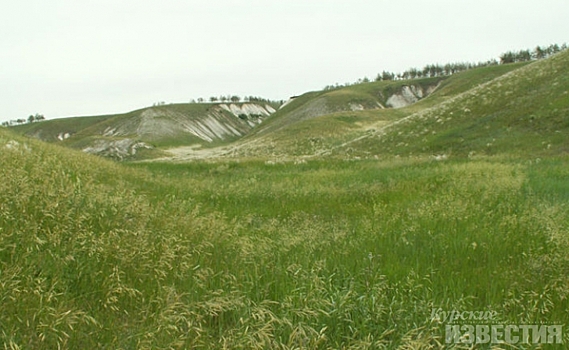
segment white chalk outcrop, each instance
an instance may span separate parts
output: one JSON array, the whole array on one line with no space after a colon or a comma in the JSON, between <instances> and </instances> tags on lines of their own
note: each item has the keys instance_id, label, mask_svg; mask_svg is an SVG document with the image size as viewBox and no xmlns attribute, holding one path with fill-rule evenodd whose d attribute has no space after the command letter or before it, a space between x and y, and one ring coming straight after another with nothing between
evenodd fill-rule
<instances>
[{"instance_id":1,"label":"white chalk outcrop","mask_svg":"<svg viewBox=\"0 0 569 350\"><path fill-rule=\"evenodd\" d=\"M206 114L190 117L173 109L165 107L151 108L145 110L137 117L120 122L106 128L101 135L108 137L129 137L135 135L139 138L151 140L185 134L190 134L206 142L213 142L217 140L225 140L245 135L250 129L259 124L277 110L268 105L249 103L243 104L221 104L212 106Z\"/></svg>"},{"instance_id":2,"label":"white chalk outcrop","mask_svg":"<svg viewBox=\"0 0 569 350\"><path fill-rule=\"evenodd\" d=\"M83 152L112 158L121 160L132 156L136 154L137 150L143 148L148 149L152 149L153 147L143 142L125 138L127 139L115 140L95 140L92 146L84 148Z\"/></svg>"},{"instance_id":3,"label":"white chalk outcrop","mask_svg":"<svg viewBox=\"0 0 569 350\"><path fill-rule=\"evenodd\" d=\"M428 96L435 91L438 85L431 86L424 88L418 85L407 85L402 87L401 91L398 93L396 93L389 97L386 103L387 106L393 108L400 108L408 106L415 103L424 98Z\"/></svg>"}]
</instances>

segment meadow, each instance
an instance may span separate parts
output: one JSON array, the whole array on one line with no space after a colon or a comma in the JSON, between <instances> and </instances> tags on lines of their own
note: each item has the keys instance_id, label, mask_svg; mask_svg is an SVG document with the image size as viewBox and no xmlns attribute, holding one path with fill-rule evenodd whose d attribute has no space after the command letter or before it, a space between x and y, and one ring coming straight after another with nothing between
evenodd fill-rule
<instances>
[{"instance_id":1,"label":"meadow","mask_svg":"<svg viewBox=\"0 0 569 350\"><path fill-rule=\"evenodd\" d=\"M380 160L315 159L306 161L274 162L251 159L212 162L119 164L0 131L0 341L6 349L189 349L398 349L469 348L473 346L445 344L444 323L431 319L432 309L495 312L500 324L568 324L569 229L569 165L563 156L546 158L491 156L436 161L429 157L388 158ZM542 345L495 345L499 348L538 348Z\"/></svg>"},{"instance_id":2,"label":"meadow","mask_svg":"<svg viewBox=\"0 0 569 350\"><path fill-rule=\"evenodd\" d=\"M479 68L442 79L421 79L420 84L439 86L433 95L403 109L376 108L392 92L411 82L377 82L306 94L292 101L216 158L176 163L176 157L165 161L117 163L60 146L77 141L80 146L115 121L129 120L138 113L46 122L0 130L0 343L4 349L555 349L568 347L569 332L563 332L563 344L524 343L478 344L447 342L449 321L440 315L454 311L493 315L492 325L567 325L569 320L569 164L567 156L569 52L565 52L537 62ZM63 126L78 134L56 146L13 133L60 135ZM207 106L163 106L193 114ZM165 147L194 141L175 137L161 146Z\"/></svg>"}]
</instances>

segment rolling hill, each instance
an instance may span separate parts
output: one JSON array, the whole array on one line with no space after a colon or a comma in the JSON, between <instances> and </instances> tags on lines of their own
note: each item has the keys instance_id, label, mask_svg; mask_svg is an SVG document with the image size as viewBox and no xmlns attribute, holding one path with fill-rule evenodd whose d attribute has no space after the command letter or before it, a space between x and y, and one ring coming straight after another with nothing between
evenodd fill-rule
<instances>
[{"instance_id":1,"label":"rolling hill","mask_svg":"<svg viewBox=\"0 0 569 350\"><path fill-rule=\"evenodd\" d=\"M408 349L488 348L495 345L465 334L449 335L448 328L457 325L440 316L452 312L492 313L492 327L518 326L517 338L504 339L504 332L496 332L500 348L564 348L569 342L568 332L545 337L549 326L569 324L569 172L567 131L569 116L569 52L563 52L548 59L531 63L485 67L438 79L370 83L301 95L283 106L210 104L157 106L119 115L64 119L0 129L0 343L7 349ZM117 159L163 156L160 161L116 162L84 151L104 141L99 153Z\"/></svg>"},{"instance_id":2,"label":"rolling hill","mask_svg":"<svg viewBox=\"0 0 569 350\"><path fill-rule=\"evenodd\" d=\"M174 104L150 107L119 115L68 118L51 120L13 127L16 132L48 142L55 142L90 153L122 160L126 159L141 158L141 150L144 154L142 157L150 157L160 154L159 148L181 145L194 145L207 146L223 144L236 140L273 113L278 106L270 103L241 103L219 104L196 103L192 104Z\"/></svg>"},{"instance_id":3,"label":"rolling hill","mask_svg":"<svg viewBox=\"0 0 569 350\"><path fill-rule=\"evenodd\" d=\"M330 91L313 92L300 96L286 105L247 135L233 144L206 152L184 148L174 154L176 160L213 157L256 157L277 159L298 158L310 158L326 156L345 158L369 158L422 156L440 158L503 154L508 155L538 157L544 155L558 155L567 153L569 146L566 136L569 132L569 79L569 51L564 51L550 58L530 63L519 63L485 67L463 72L444 79L368 83ZM392 98L417 87L430 92L422 98L397 108L383 108L387 97Z\"/></svg>"},{"instance_id":4,"label":"rolling hill","mask_svg":"<svg viewBox=\"0 0 569 350\"><path fill-rule=\"evenodd\" d=\"M449 76L408 80L365 83L313 92L293 97L283 105L251 103L215 104L178 104L150 107L124 114L51 120L14 127L15 132L107 157L132 160L154 158L174 160L237 157L316 157L326 155L345 157L384 157L408 155L423 155L466 156L476 154L495 154L513 142L519 148L534 151L562 152L564 148L565 104L567 51L548 59L530 63L516 63L477 68ZM550 110L550 104L558 106Z\"/></svg>"},{"instance_id":5,"label":"rolling hill","mask_svg":"<svg viewBox=\"0 0 569 350\"><path fill-rule=\"evenodd\" d=\"M242 138L233 143L212 149L204 150L186 147L168 150L174 155L172 159L178 161L216 157L288 158L301 157L319 157L325 155L333 155L343 157L358 156L392 156L397 154L386 149L384 153L374 144L373 147L358 140L371 138L385 128L416 113L420 113L443 104L467 92L485 85L502 76L525 67L528 63L517 63L479 68L456 74L452 76L401 81L385 81L360 84L327 91L310 92L290 100L276 112ZM400 101L396 106L390 105L387 101ZM422 93L412 94L413 90Z\"/></svg>"},{"instance_id":6,"label":"rolling hill","mask_svg":"<svg viewBox=\"0 0 569 350\"><path fill-rule=\"evenodd\" d=\"M343 151L349 149L361 155L396 155L405 156L422 154L455 156L459 157L500 154L542 156L566 154L569 150L568 138L569 130L569 50L545 60L534 62L458 94L443 102L413 113L408 116L374 131L345 147Z\"/></svg>"}]
</instances>

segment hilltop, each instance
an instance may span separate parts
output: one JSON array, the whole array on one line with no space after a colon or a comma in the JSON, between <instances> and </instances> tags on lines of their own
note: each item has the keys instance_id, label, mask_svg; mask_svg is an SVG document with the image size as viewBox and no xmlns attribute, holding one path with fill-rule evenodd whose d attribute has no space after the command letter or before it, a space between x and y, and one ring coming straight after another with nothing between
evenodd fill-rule
<instances>
[{"instance_id":1,"label":"hilltop","mask_svg":"<svg viewBox=\"0 0 569 350\"><path fill-rule=\"evenodd\" d=\"M541 60L502 64L489 64L448 75L401 80L388 80L333 87L292 97L283 104L266 102L199 103L153 106L124 114L50 120L13 127L16 132L46 141L121 160L153 159L181 161L190 159L259 157L272 158L335 156L339 157L444 156L488 155L515 150L525 154L562 153L566 147L563 135L567 128L565 121L566 105L568 54L567 50Z\"/></svg>"},{"instance_id":2,"label":"hilltop","mask_svg":"<svg viewBox=\"0 0 569 350\"><path fill-rule=\"evenodd\" d=\"M427 78L403 81L376 82L345 87L330 91L311 92L298 97L286 104L273 115L235 143L205 152L187 148L172 150L175 160L215 157L227 158L256 157L275 159L329 157L351 158L430 157L436 158L484 156L501 154L534 157L565 154L569 148L566 136L568 132L569 51L564 51L547 59L531 62L524 62L476 68L447 77ZM389 106L388 101L408 102Z\"/></svg>"},{"instance_id":3,"label":"hilltop","mask_svg":"<svg viewBox=\"0 0 569 350\"><path fill-rule=\"evenodd\" d=\"M291 125L322 116L343 112L402 108L413 104L428 96L436 90L445 78L421 78L414 81L381 82L309 93L289 99L285 104L252 102L232 103L199 103L160 105L141 109L124 114L58 119L16 126L12 128L16 132L48 142L54 142L90 153L118 159L133 159L152 158L169 154L163 151L175 148L169 152L182 152L177 147L208 153L212 147L228 146L232 147L238 140L250 140L263 135L277 134Z\"/></svg>"},{"instance_id":4,"label":"hilltop","mask_svg":"<svg viewBox=\"0 0 569 350\"><path fill-rule=\"evenodd\" d=\"M416 154L455 156L459 157L502 154L515 155L548 156L566 154L569 150L566 136L569 132L569 51L565 51L546 60L538 61L511 71L501 76L462 92L443 102L415 112L388 125L369 133L354 141L344 148L344 152L348 149L363 156L370 154L408 156Z\"/></svg>"},{"instance_id":5,"label":"hilltop","mask_svg":"<svg viewBox=\"0 0 569 350\"><path fill-rule=\"evenodd\" d=\"M278 105L271 103L241 102L243 103L201 103L161 105L141 109L124 114L56 119L12 127L16 132L45 141L58 143L90 153L117 159L137 159L155 156L161 154L161 148L183 145L206 146L225 144L241 137L276 111Z\"/></svg>"},{"instance_id":6,"label":"hilltop","mask_svg":"<svg viewBox=\"0 0 569 350\"><path fill-rule=\"evenodd\" d=\"M279 159L300 157L305 158L329 156L351 157L346 153L353 153L354 144L361 138L367 138L388 125L395 123L416 113L430 109L506 74L526 66L527 62L483 67L447 76L408 80L371 82L334 89L306 93L290 100L272 115L236 142L211 149L203 150L187 147L181 147L167 150L174 155L174 160L183 161L184 159L257 157ZM368 145L363 145L356 156L371 155ZM382 155L387 156L396 154L377 150L373 156Z\"/></svg>"}]
</instances>

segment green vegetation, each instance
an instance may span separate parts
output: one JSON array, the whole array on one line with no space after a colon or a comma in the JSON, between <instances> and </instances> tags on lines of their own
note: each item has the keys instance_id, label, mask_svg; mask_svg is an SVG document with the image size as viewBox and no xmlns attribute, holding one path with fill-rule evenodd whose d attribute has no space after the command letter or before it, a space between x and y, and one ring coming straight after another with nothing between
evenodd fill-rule
<instances>
[{"instance_id":1,"label":"green vegetation","mask_svg":"<svg viewBox=\"0 0 569 350\"><path fill-rule=\"evenodd\" d=\"M565 135L569 130L569 81L567 70L569 59L569 50L555 56L521 67L448 99L430 108L421 108L415 105L415 112L405 119L401 119L378 133L371 133L364 138L350 145L352 153L364 156L371 154L380 155L431 155L444 154L458 157L499 154L544 156L565 154L568 150ZM468 75L480 72L470 71Z\"/></svg>"},{"instance_id":2,"label":"green vegetation","mask_svg":"<svg viewBox=\"0 0 569 350\"><path fill-rule=\"evenodd\" d=\"M247 348L386 348L437 347L444 342L444 325L429 319L432 308L496 311L501 323L567 323L569 216L566 159L551 159L537 163L496 158L434 162L427 159L355 162L324 160L296 164L255 161L233 163L151 163L126 166L26 139L1 131L0 257L2 313L0 317L2 343L11 348Z\"/></svg>"},{"instance_id":3,"label":"green vegetation","mask_svg":"<svg viewBox=\"0 0 569 350\"><path fill-rule=\"evenodd\" d=\"M503 75L524 67L528 63L517 63L484 67L463 72L444 78L439 77L400 81L384 81L360 84L329 91L311 92L298 97L268 118L258 127L252 130L242 141L259 141L249 147L247 143L237 151L240 156L282 157L295 156L308 156L329 154L365 157L399 154L400 146L391 147L381 133L379 142L374 136L377 131L394 122L437 106L477 87L482 86ZM418 86L426 90L429 87L438 87L432 94L405 108L380 108L386 104L389 97L398 92L405 86ZM352 142L362 137L362 141Z\"/></svg>"},{"instance_id":4,"label":"green vegetation","mask_svg":"<svg viewBox=\"0 0 569 350\"><path fill-rule=\"evenodd\" d=\"M58 136L63 133L67 133L74 134L84 129L113 117L114 116L94 116L92 117L82 117L66 118L43 121L39 123L32 123L15 126L11 129L18 133L30 136L50 142L59 141Z\"/></svg>"},{"instance_id":5,"label":"green vegetation","mask_svg":"<svg viewBox=\"0 0 569 350\"><path fill-rule=\"evenodd\" d=\"M236 96L231 97L226 102L232 105L233 111L225 104L195 103L173 104L158 103L153 106L122 114L101 116L58 119L16 126L11 129L18 133L49 142L56 142L71 148L80 149L117 160L136 160L156 158L164 155L161 150L179 146L198 145L205 148L222 146L237 140L279 107L280 103L253 97L246 98L248 102L239 103ZM130 147L135 144L145 145L143 152L138 152Z\"/></svg>"},{"instance_id":6,"label":"green vegetation","mask_svg":"<svg viewBox=\"0 0 569 350\"><path fill-rule=\"evenodd\" d=\"M403 87L411 84L426 89L430 87L436 87L444 78L426 78L412 81L386 81L366 83L332 90L310 92L296 98L265 120L261 126L252 130L244 139L252 139L257 136L284 130L288 134L292 135L287 128L292 126L294 129L296 123L301 123L305 121L324 116L334 115L338 113L357 112L366 112L370 110L374 110L379 113L386 107L389 97L396 93L400 92ZM312 129L317 132L318 128Z\"/></svg>"},{"instance_id":7,"label":"green vegetation","mask_svg":"<svg viewBox=\"0 0 569 350\"><path fill-rule=\"evenodd\" d=\"M569 109L568 51L538 62L484 67L443 78L428 78L414 84L437 85L435 92L412 105L396 109L373 108L404 87L407 81L384 81L301 95L228 150L228 156L186 163L162 162L119 163L25 137L3 127L0 131L0 344L9 349L489 349L489 345L445 344L445 322L432 318L433 310L492 311L496 316L492 323L510 325L569 324L569 169L567 140ZM129 124L141 116L136 110L133 114L84 120L83 130L113 127L112 119ZM159 120L207 106L195 104L152 107ZM557 347L538 344L495 344L492 349L545 349ZM81 148L98 140L84 131ZM569 342L569 332L563 332L564 344ZM48 121L19 127L33 128Z\"/></svg>"},{"instance_id":8,"label":"green vegetation","mask_svg":"<svg viewBox=\"0 0 569 350\"><path fill-rule=\"evenodd\" d=\"M556 44L552 44L548 46L538 46L532 50L527 49L516 51L510 51L503 53L499 56L499 61L493 58L483 62L474 63L470 62L462 62L448 63L443 65L439 64L427 64L421 69L415 68L411 68L401 73L396 73L385 71L376 75L375 81L382 81L403 80L439 77L452 75L470 70L499 65L522 62L527 62L544 59L567 49L567 43L560 45ZM354 85L349 83L342 85L337 83L334 85L328 85L323 90L329 90ZM359 79L355 84L369 83L370 79L366 77Z\"/></svg>"}]
</instances>

